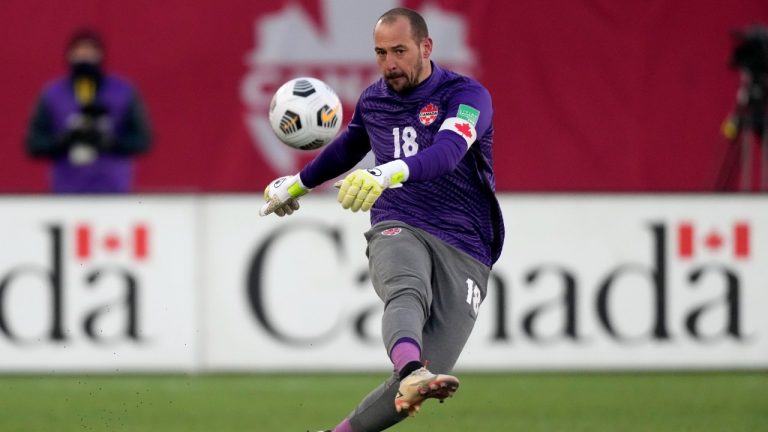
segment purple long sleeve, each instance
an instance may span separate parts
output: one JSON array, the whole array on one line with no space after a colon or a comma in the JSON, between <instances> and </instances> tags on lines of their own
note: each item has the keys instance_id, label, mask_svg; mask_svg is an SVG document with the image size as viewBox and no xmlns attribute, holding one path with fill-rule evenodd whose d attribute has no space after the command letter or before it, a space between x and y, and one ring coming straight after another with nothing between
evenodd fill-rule
<instances>
[{"instance_id":1,"label":"purple long sleeve","mask_svg":"<svg viewBox=\"0 0 768 432\"><path fill-rule=\"evenodd\" d=\"M356 165L371 150L369 138L356 112L347 128L335 139L314 159L307 164L299 173L302 184L311 189L346 172Z\"/></svg>"},{"instance_id":2,"label":"purple long sleeve","mask_svg":"<svg viewBox=\"0 0 768 432\"><path fill-rule=\"evenodd\" d=\"M467 151L466 141L453 132L448 130L443 130L436 134L435 138L432 145L423 151L411 157L404 158L403 161L409 166L409 173L408 182L414 182L430 180L441 176L454 170Z\"/></svg>"}]
</instances>

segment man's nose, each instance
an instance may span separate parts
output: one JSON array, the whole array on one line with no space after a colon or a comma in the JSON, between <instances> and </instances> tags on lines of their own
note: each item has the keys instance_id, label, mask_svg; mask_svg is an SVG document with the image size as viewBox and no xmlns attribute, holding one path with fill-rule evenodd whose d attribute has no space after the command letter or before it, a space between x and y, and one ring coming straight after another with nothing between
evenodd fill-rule
<instances>
[{"instance_id":1,"label":"man's nose","mask_svg":"<svg viewBox=\"0 0 768 432\"><path fill-rule=\"evenodd\" d=\"M398 68L397 63L394 58L394 56L387 56L385 63L387 70L392 71L397 70Z\"/></svg>"}]
</instances>

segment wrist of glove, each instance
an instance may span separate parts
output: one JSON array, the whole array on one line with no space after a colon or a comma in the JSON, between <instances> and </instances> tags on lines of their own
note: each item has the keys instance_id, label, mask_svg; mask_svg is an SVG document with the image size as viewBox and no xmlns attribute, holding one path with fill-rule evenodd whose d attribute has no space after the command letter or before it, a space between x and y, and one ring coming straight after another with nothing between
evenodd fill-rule
<instances>
[{"instance_id":1,"label":"wrist of glove","mask_svg":"<svg viewBox=\"0 0 768 432\"><path fill-rule=\"evenodd\" d=\"M264 197L266 202L261 208L259 213L262 217L273 213L280 217L291 214L300 208L298 198L308 193L311 189L307 188L301 181L299 174L291 176L285 176L274 180L267 186L264 192Z\"/></svg>"},{"instance_id":2,"label":"wrist of glove","mask_svg":"<svg viewBox=\"0 0 768 432\"><path fill-rule=\"evenodd\" d=\"M340 188L336 200L346 209L351 209L354 213L359 210L366 211L370 210L385 189L401 186L409 177L409 168L405 162L399 159L368 169L359 169L352 172L335 185Z\"/></svg>"}]
</instances>

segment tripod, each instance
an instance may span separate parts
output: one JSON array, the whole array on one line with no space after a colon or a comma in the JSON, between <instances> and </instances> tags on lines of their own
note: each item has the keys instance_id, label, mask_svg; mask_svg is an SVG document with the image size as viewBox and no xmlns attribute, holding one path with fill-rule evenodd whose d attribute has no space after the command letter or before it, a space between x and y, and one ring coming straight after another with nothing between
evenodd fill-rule
<instances>
[{"instance_id":1,"label":"tripod","mask_svg":"<svg viewBox=\"0 0 768 432\"><path fill-rule=\"evenodd\" d=\"M755 75L748 70L742 70L741 78L741 84L737 93L737 106L735 111L726 121L723 127L723 134L733 142L738 144L739 148L730 150L721 168L717 183L717 190L726 190L730 179L736 167L737 149L738 153L740 171L739 186L740 191L752 191L755 187L755 180L757 180L757 191L768 191L768 134L765 129L768 122L766 107L768 100L768 73ZM759 178L757 173L753 173L753 157L756 144L760 153Z\"/></svg>"}]
</instances>

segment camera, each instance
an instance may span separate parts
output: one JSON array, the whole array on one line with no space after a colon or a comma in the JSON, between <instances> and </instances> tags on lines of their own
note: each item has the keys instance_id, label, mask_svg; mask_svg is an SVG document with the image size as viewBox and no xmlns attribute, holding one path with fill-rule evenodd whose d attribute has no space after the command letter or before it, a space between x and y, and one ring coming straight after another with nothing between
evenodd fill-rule
<instances>
[{"instance_id":1,"label":"camera","mask_svg":"<svg viewBox=\"0 0 768 432\"><path fill-rule=\"evenodd\" d=\"M745 29L734 32L734 36L737 42L737 44L733 51L731 61L731 67L743 70L750 74L755 78L763 76L761 81L765 81L764 75L768 74L768 28L756 25Z\"/></svg>"},{"instance_id":2,"label":"camera","mask_svg":"<svg viewBox=\"0 0 768 432\"><path fill-rule=\"evenodd\" d=\"M70 162L76 165L88 165L94 162L99 153L109 149L112 143L111 136L111 120L104 106L97 104L82 105L79 111L70 116L67 121L67 130L63 137L63 144L68 149Z\"/></svg>"},{"instance_id":3,"label":"camera","mask_svg":"<svg viewBox=\"0 0 768 432\"><path fill-rule=\"evenodd\" d=\"M768 98L768 28L757 25L733 32L733 36L736 43L731 56L730 67L741 71L741 84L737 94L737 108L733 119L730 123L732 131L725 134L731 139L735 138L738 132L745 129L752 130L759 138L764 135L766 123L766 102Z\"/></svg>"}]
</instances>

